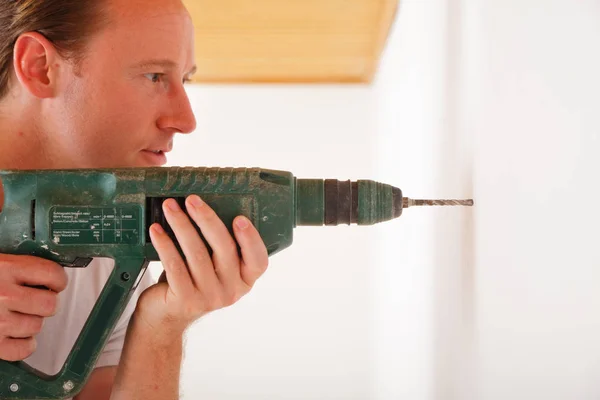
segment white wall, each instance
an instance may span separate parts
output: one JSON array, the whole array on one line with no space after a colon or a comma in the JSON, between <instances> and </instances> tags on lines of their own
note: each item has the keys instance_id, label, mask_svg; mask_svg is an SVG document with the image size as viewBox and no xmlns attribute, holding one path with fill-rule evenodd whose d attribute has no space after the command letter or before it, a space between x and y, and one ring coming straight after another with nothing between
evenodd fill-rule
<instances>
[{"instance_id":1,"label":"white wall","mask_svg":"<svg viewBox=\"0 0 600 400\"><path fill-rule=\"evenodd\" d=\"M458 97L465 106L460 113L461 128L474 137L475 163L473 182L478 205L475 212L475 268L474 285L477 376L473 380L476 384L473 394L477 399L598 399L600 395L600 255L599 239L600 211L596 200L600 194L600 115L600 1L521 1L509 0L483 3L468 1L462 6L469 11L463 42L469 56L464 60L463 69L474 73L462 75L468 87Z\"/></svg>"}]
</instances>

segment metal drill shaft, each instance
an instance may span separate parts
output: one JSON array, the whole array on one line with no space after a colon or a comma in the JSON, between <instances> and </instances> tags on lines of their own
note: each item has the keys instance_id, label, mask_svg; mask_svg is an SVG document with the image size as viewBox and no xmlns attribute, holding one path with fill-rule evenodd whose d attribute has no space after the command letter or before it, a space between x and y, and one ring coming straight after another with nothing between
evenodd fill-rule
<instances>
[{"instance_id":1,"label":"metal drill shaft","mask_svg":"<svg viewBox=\"0 0 600 400\"><path fill-rule=\"evenodd\" d=\"M411 199L403 196L403 208L407 208L413 206L473 206L473 200L471 199L462 200L444 199L427 200L417 199Z\"/></svg>"}]
</instances>

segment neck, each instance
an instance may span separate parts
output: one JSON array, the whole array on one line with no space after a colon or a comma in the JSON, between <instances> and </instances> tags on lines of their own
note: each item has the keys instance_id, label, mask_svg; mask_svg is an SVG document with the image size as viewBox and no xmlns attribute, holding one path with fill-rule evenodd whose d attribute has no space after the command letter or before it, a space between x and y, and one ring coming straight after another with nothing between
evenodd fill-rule
<instances>
[{"instance_id":1,"label":"neck","mask_svg":"<svg viewBox=\"0 0 600 400\"><path fill-rule=\"evenodd\" d=\"M22 170L54 168L53 162L47 151L45 151L46 146L38 126L37 117L41 114L36 108L24 101L20 104L28 104L24 106L17 106L18 100L11 103L4 101L0 104L0 170L18 169ZM2 211L4 200L4 190L0 179L0 212Z\"/></svg>"},{"instance_id":2,"label":"neck","mask_svg":"<svg viewBox=\"0 0 600 400\"><path fill-rule=\"evenodd\" d=\"M33 110L15 109L12 107L3 107L0 110L0 169L39 169L52 167L52 161L46 151L44 142L36 123L36 115L40 115Z\"/></svg>"}]
</instances>

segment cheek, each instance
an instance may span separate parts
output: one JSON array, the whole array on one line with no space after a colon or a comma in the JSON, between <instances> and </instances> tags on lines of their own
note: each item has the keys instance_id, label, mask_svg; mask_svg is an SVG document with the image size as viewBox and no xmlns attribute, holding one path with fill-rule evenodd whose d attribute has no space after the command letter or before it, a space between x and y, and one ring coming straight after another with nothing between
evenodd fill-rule
<instances>
[{"instance_id":1,"label":"cheek","mask_svg":"<svg viewBox=\"0 0 600 400\"><path fill-rule=\"evenodd\" d=\"M146 131L154 123L152 114L153 106L147 95L140 90L131 82L126 83L118 86L108 84L106 88L99 88L100 94L97 98L96 103L97 114L98 118L107 120L109 124L113 126L123 134L129 138L133 138L136 131Z\"/></svg>"},{"instance_id":2,"label":"cheek","mask_svg":"<svg viewBox=\"0 0 600 400\"><path fill-rule=\"evenodd\" d=\"M148 135L153 124L153 119L146 105L134 91L121 88L98 88L92 92L96 95L86 97L84 106L85 112L80 115L81 119L80 123L85 126L82 130L85 134L86 141L95 148L113 152L115 154L121 156L125 153L137 150L148 143Z\"/></svg>"}]
</instances>

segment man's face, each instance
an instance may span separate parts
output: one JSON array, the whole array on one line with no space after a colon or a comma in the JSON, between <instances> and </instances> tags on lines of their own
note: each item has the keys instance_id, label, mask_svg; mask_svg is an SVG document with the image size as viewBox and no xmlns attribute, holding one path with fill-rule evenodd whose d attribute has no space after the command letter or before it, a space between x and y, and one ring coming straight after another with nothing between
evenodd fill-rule
<instances>
[{"instance_id":1,"label":"man's face","mask_svg":"<svg viewBox=\"0 0 600 400\"><path fill-rule=\"evenodd\" d=\"M56 166L87 168L155 166L166 163L164 152L172 149L174 134L193 132L196 123L183 84L194 71L194 33L191 19L179 0L108 0L110 25L90 39L86 56L80 66L78 76L69 67L61 72L60 94L50 107L51 124L46 150ZM162 151L158 155L151 151Z\"/></svg>"}]
</instances>

